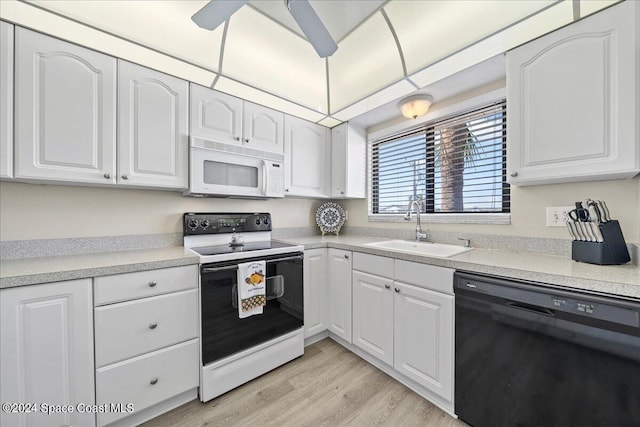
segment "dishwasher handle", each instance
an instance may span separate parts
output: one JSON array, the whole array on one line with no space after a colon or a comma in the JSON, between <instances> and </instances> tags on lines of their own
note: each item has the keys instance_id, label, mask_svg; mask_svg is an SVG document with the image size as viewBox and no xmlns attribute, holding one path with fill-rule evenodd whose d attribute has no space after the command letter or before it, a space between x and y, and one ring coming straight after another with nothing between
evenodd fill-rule
<instances>
[{"instance_id":1,"label":"dishwasher handle","mask_svg":"<svg viewBox=\"0 0 640 427\"><path fill-rule=\"evenodd\" d=\"M525 303L521 302L509 301L505 304L512 308L518 309L537 314L548 316L554 316L555 312L547 308Z\"/></svg>"}]
</instances>

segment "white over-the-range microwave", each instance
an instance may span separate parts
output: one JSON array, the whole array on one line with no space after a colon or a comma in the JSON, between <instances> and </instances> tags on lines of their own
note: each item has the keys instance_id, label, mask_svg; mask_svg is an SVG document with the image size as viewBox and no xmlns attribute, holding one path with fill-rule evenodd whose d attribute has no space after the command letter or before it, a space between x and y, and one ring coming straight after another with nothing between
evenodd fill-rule
<instances>
[{"instance_id":1,"label":"white over-the-range microwave","mask_svg":"<svg viewBox=\"0 0 640 427\"><path fill-rule=\"evenodd\" d=\"M190 158L189 190L183 194L202 197L213 196L235 198L284 198L284 156L279 154L192 137L191 139Z\"/></svg>"}]
</instances>

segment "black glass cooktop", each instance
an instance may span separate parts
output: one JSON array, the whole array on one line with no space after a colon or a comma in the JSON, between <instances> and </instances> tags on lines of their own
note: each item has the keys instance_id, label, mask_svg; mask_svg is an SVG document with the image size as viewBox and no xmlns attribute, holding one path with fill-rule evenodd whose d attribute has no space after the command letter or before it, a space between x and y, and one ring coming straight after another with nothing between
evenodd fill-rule
<instances>
[{"instance_id":1,"label":"black glass cooktop","mask_svg":"<svg viewBox=\"0 0 640 427\"><path fill-rule=\"evenodd\" d=\"M231 244L199 247L193 247L192 250L203 256L217 255L224 254L244 252L269 249L275 249L291 247L294 245L284 243L276 241L262 241L258 242L245 243L242 245L229 245Z\"/></svg>"}]
</instances>

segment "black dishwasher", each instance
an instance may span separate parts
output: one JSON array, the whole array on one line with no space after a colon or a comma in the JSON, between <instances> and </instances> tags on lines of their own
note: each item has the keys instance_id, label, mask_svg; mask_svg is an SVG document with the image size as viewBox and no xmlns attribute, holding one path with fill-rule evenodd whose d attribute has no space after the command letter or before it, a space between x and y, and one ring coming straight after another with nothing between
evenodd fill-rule
<instances>
[{"instance_id":1,"label":"black dishwasher","mask_svg":"<svg viewBox=\"0 0 640 427\"><path fill-rule=\"evenodd\" d=\"M640 426L640 300L621 299L571 291L523 281L455 272L455 413L464 421L475 427L526 426L581 426Z\"/></svg>"}]
</instances>

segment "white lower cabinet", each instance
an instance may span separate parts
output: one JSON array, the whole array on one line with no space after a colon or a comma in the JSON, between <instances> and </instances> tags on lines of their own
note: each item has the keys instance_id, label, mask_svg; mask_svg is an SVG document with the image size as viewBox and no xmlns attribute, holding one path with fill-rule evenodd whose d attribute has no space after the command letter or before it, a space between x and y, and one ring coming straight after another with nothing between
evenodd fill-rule
<instances>
[{"instance_id":1,"label":"white lower cabinet","mask_svg":"<svg viewBox=\"0 0 640 427\"><path fill-rule=\"evenodd\" d=\"M352 343L352 305L351 277L352 275L352 252L333 248L328 248L328 272L327 283L329 287L329 299L328 328L330 332L349 343Z\"/></svg>"},{"instance_id":2,"label":"white lower cabinet","mask_svg":"<svg viewBox=\"0 0 640 427\"><path fill-rule=\"evenodd\" d=\"M91 279L76 280L4 289L0 290L0 395L3 403L19 403L37 406L33 407L15 408L17 412L0 412L0 426L45 426L62 425L95 426L95 414L77 409L79 404L94 405L94 361L93 338L92 295ZM53 405L70 405L71 411L47 414L42 412ZM30 413L23 409L31 409Z\"/></svg>"},{"instance_id":3,"label":"white lower cabinet","mask_svg":"<svg viewBox=\"0 0 640 427\"><path fill-rule=\"evenodd\" d=\"M353 344L384 363L420 387L441 406L453 412L454 316L453 276L454 270L450 269L355 252L353 258Z\"/></svg>"},{"instance_id":4,"label":"white lower cabinet","mask_svg":"<svg viewBox=\"0 0 640 427\"><path fill-rule=\"evenodd\" d=\"M454 360L453 347L453 324L454 296L441 293L398 282L394 283L394 363L394 369L448 401L453 403L453 364Z\"/></svg>"},{"instance_id":5,"label":"white lower cabinet","mask_svg":"<svg viewBox=\"0 0 640 427\"><path fill-rule=\"evenodd\" d=\"M116 423L120 425L134 425L159 415L195 397L199 381L198 300L198 266L185 266L116 275L96 278L95 337L96 359L96 404L101 405L115 405L113 410L97 413L98 426Z\"/></svg>"},{"instance_id":6,"label":"white lower cabinet","mask_svg":"<svg viewBox=\"0 0 640 427\"><path fill-rule=\"evenodd\" d=\"M305 339L323 332L327 330L328 287L327 278L327 248L305 250L304 261L304 285L303 289L304 309L304 335Z\"/></svg>"},{"instance_id":7,"label":"white lower cabinet","mask_svg":"<svg viewBox=\"0 0 640 427\"><path fill-rule=\"evenodd\" d=\"M99 425L105 425L123 418L133 412L147 408L197 386L198 382L198 339L188 341L119 363L100 368L96 372L96 398L99 403L108 403L122 409L115 411L111 411L98 415Z\"/></svg>"},{"instance_id":8,"label":"white lower cabinet","mask_svg":"<svg viewBox=\"0 0 640 427\"><path fill-rule=\"evenodd\" d=\"M353 270L353 344L366 351L389 365L393 365L394 336L393 309L394 296L392 291L393 279L373 275Z\"/></svg>"}]
</instances>

